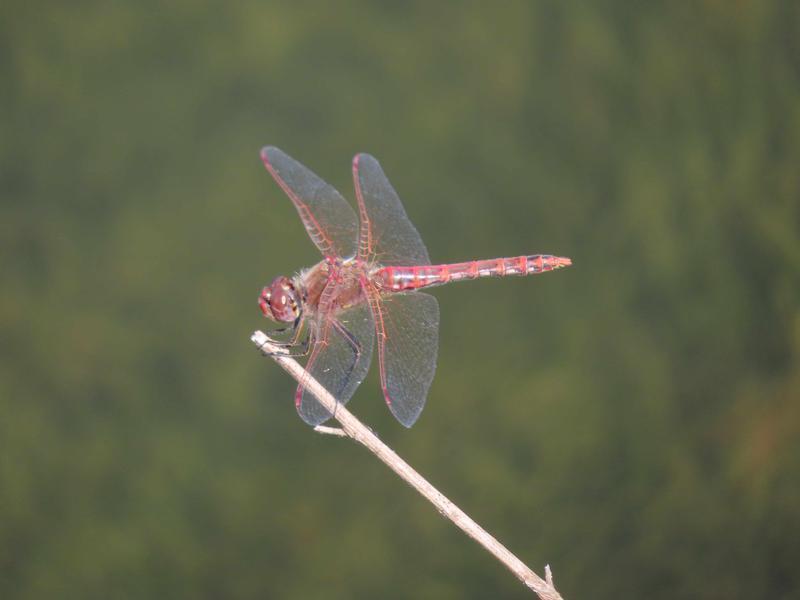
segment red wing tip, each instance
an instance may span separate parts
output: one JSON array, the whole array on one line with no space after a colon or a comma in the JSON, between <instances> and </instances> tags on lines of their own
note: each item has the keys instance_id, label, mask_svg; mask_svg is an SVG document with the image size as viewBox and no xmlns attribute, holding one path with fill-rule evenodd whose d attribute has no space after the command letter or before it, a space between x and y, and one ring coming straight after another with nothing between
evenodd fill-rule
<instances>
[{"instance_id":1,"label":"red wing tip","mask_svg":"<svg viewBox=\"0 0 800 600\"><path fill-rule=\"evenodd\" d=\"M260 152L260 156L262 161L267 168L269 168L270 164L269 156L268 154L271 149L272 151L272 147L268 146L263 148L262 148Z\"/></svg>"},{"instance_id":2,"label":"red wing tip","mask_svg":"<svg viewBox=\"0 0 800 600\"><path fill-rule=\"evenodd\" d=\"M271 170L272 165L270 155L276 153L282 153L281 150L274 146L266 146L261 149L260 154L261 159L264 164L267 168Z\"/></svg>"},{"instance_id":3,"label":"red wing tip","mask_svg":"<svg viewBox=\"0 0 800 600\"><path fill-rule=\"evenodd\" d=\"M358 171L360 162L366 157L370 156L364 153L358 153L353 157L352 162L352 169L355 173L356 172Z\"/></svg>"},{"instance_id":4,"label":"red wing tip","mask_svg":"<svg viewBox=\"0 0 800 600\"><path fill-rule=\"evenodd\" d=\"M421 413L421 408L417 411L413 413L402 413L396 410L396 405L393 403L388 391L385 387L382 386L385 401L392 414L396 419L399 422L406 428L411 428L418 419Z\"/></svg>"},{"instance_id":5,"label":"red wing tip","mask_svg":"<svg viewBox=\"0 0 800 600\"><path fill-rule=\"evenodd\" d=\"M359 164L362 160L366 160L368 159L373 161L378 162L376 158L368 153L360 152L354 156L352 161L352 165L354 169L358 168Z\"/></svg>"},{"instance_id":6,"label":"red wing tip","mask_svg":"<svg viewBox=\"0 0 800 600\"><path fill-rule=\"evenodd\" d=\"M295 407L299 412L300 408L302 400L303 392L303 388L302 384L297 386L297 388L295 392Z\"/></svg>"}]
</instances>

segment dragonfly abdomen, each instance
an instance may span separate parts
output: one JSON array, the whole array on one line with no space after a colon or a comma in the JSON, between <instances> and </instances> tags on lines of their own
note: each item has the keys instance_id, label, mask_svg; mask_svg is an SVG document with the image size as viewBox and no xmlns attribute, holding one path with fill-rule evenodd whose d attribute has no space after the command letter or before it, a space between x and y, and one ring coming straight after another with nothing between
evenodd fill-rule
<instances>
[{"instance_id":1,"label":"dragonfly abdomen","mask_svg":"<svg viewBox=\"0 0 800 600\"><path fill-rule=\"evenodd\" d=\"M374 273L374 277L384 289L395 291L413 290L458 281L486 277L521 276L545 272L571 265L571 259L550 255L530 255L524 256L500 258L438 265L400 266L383 266Z\"/></svg>"}]
</instances>

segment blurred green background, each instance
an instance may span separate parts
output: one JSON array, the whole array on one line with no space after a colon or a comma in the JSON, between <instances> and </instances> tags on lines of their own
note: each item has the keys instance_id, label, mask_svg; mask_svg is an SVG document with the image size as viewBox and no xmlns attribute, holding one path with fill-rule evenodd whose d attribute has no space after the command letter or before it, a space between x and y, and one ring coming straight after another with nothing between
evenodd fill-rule
<instances>
[{"instance_id":1,"label":"blurred green background","mask_svg":"<svg viewBox=\"0 0 800 600\"><path fill-rule=\"evenodd\" d=\"M442 312L440 360L425 412L412 430L391 419L372 374L349 405L386 441L540 574L549 562L564 598L799 598L800 585L800 6L797 2L589 3L555 1L502 3L130 2L28 3L12 0L0 6L0 193L0 264L0 597L17 598L522 598L530 595L509 573L356 444L313 434L294 412L291 379L253 348L248 334L267 325L255 303L261 285L318 260L292 206L259 162L258 150L267 143L281 147L352 198L349 160L359 150L378 156L437 262L541 252L571 256L575 267L541 277L472 282L436 289Z\"/></svg>"}]
</instances>

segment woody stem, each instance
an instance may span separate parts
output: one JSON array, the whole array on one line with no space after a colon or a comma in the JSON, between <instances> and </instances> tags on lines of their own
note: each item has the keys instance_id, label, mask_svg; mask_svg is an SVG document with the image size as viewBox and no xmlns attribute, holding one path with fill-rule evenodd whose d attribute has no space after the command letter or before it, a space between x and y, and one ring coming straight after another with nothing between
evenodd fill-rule
<instances>
[{"instance_id":1,"label":"woody stem","mask_svg":"<svg viewBox=\"0 0 800 600\"><path fill-rule=\"evenodd\" d=\"M318 382L307 373L299 363L285 355L285 349L275 345L262 331L256 331L251 337L252 341L298 381L303 381L306 391L312 394L336 419L346 435L364 446L435 506L438 511L480 544L511 571L521 581L538 595L541 600L562 600L554 586L549 566L545 567L546 579L542 579L506 548L418 473L343 406Z\"/></svg>"}]
</instances>

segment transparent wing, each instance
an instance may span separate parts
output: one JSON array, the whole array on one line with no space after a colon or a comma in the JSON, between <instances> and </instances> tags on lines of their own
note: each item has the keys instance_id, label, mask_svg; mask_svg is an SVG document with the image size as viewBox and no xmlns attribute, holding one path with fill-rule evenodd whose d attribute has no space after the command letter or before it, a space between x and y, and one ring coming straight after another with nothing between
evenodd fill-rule
<instances>
[{"instance_id":1,"label":"transparent wing","mask_svg":"<svg viewBox=\"0 0 800 600\"><path fill-rule=\"evenodd\" d=\"M346 258L354 255L358 232L357 218L351 206L334 187L328 184L307 168L277 148L268 146L262 149L261 156L266 168L294 204L312 241L325 256L338 256Z\"/></svg>"},{"instance_id":2,"label":"transparent wing","mask_svg":"<svg viewBox=\"0 0 800 600\"><path fill-rule=\"evenodd\" d=\"M343 311L334 316L329 316L320 322L312 324L312 350L306 365L306 370L343 404L347 403L367 374L371 360L374 336L374 326L370 310L365 302L353 308ZM297 389L295 399L298 412L303 420L314 427L329 419L333 415L315 399L305 388L302 380Z\"/></svg>"},{"instance_id":3,"label":"transparent wing","mask_svg":"<svg viewBox=\"0 0 800 600\"><path fill-rule=\"evenodd\" d=\"M383 296L375 288L367 292L376 327L378 342L378 353L381 383L386 402L394 416L406 427L411 427L419 416L425 404L427 394L435 373L438 345L439 311L437 300L432 296L419 292L399 293Z\"/></svg>"},{"instance_id":4,"label":"transparent wing","mask_svg":"<svg viewBox=\"0 0 800 600\"><path fill-rule=\"evenodd\" d=\"M359 258L367 260L373 257L382 265L416 265L431 264L424 244L417 230L408 218L401 202L376 159L368 154L359 154L353 160L353 176L361 223L359 232L358 253Z\"/></svg>"}]
</instances>

